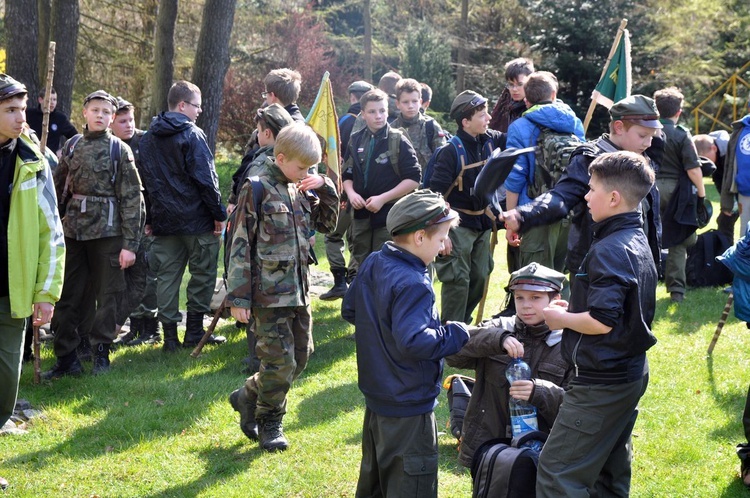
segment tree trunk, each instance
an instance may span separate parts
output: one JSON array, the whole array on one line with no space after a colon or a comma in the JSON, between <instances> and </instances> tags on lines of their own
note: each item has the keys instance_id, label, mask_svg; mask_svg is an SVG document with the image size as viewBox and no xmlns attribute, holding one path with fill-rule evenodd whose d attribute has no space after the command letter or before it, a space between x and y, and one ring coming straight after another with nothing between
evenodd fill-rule
<instances>
[{"instance_id":1,"label":"tree trunk","mask_svg":"<svg viewBox=\"0 0 750 498\"><path fill-rule=\"evenodd\" d=\"M69 117L72 109L72 99L75 71L80 12L78 0L53 0L51 8L51 41L56 41L55 74L55 87L58 99L56 108Z\"/></svg>"},{"instance_id":2,"label":"tree trunk","mask_svg":"<svg viewBox=\"0 0 750 498\"><path fill-rule=\"evenodd\" d=\"M178 9L178 0L159 0L156 27L154 38L154 74L151 91L151 102L149 110L149 118L167 110L167 96L172 83L174 68L174 35Z\"/></svg>"},{"instance_id":3,"label":"tree trunk","mask_svg":"<svg viewBox=\"0 0 750 498\"><path fill-rule=\"evenodd\" d=\"M196 122L205 132L210 149L214 152L220 112L225 74L229 66L229 41L233 25L236 0L206 0L204 8L200 36L198 42L192 76L193 81L201 90L203 111Z\"/></svg>"},{"instance_id":4,"label":"tree trunk","mask_svg":"<svg viewBox=\"0 0 750 498\"><path fill-rule=\"evenodd\" d=\"M459 43L457 51L456 91L457 94L465 90L465 69L468 57L468 51L466 47L467 42L468 24L468 0L462 0L461 7L461 19L459 27L460 34L459 37Z\"/></svg>"},{"instance_id":5,"label":"tree trunk","mask_svg":"<svg viewBox=\"0 0 750 498\"><path fill-rule=\"evenodd\" d=\"M25 0L6 0L5 13L6 40L7 46L5 72L26 85L32 105L36 104L36 92L39 87L38 64L38 54L35 49L38 35L38 27L37 22L38 14L36 2Z\"/></svg>"},{"instance_id":6,"label":"tree trunk","mask_svg":"<svg viewBox=\"0 0 750 498\"><path fill-rule=\"evenodd\" d=\"M51 31L50 27L51 5L51 0L37 0L38 12L38 26L39 34L37 48L38 46L38 59L39 65L38 75L41 87L43 86L46 79L47 71L47 58Z\"/></svg>"},{"instance_id":7,"label":"tree trunk","mask_svg":"<svg viewBox=\"0 0 750 498\"><path fill-rule=\"evenodd\" d=\"M372 41L372 26L371 17L370 0L364 0L363 3L364 33L364 80L372 83L373 79Z\"/></svg>"}]
</instances>

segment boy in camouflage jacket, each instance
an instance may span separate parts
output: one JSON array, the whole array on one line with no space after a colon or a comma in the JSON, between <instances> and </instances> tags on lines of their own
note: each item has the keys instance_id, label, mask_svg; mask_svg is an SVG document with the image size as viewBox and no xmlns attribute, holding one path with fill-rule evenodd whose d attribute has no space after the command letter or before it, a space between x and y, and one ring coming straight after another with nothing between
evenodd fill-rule
<instances>
[{"instance_id":1,"label":"boy in camouflage jacket","mask_svg":"<svg viewBox=\"0 0 750 498\"><path fill-rule=\"evenodd\" d=\"M304 369L313 350L311 309L309 295L309 234L312 228L325 234L333 231L337 221L339 201L337 192L331 180L321 175L309 175L308 169L321 161L321 147L317 135L304 124L298 123L283 128L278 135L275 146L275 159L267 158L264 169L255 177L246 180L239 194L228 258L227 301L231 307L232 316L240 322L247 323L251 317L255 320L256 352L261 362L260 370L246 380L245 385L231 393L229 400L233 408L240 413L240 428L249 439L259 440L262 448L269 451L284 450L289 446L282 430L282 418L286 411L286 396L292 382ZM262 199L255 200L258 182L262 188Z\"/></svg>"}]
</instances>

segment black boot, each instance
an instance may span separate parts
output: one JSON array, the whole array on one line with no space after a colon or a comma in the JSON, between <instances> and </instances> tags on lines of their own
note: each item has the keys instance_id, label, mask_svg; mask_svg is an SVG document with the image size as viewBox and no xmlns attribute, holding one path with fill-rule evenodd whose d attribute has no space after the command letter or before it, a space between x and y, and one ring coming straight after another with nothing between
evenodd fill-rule
<instances>
[{"instance_id":1,"label":"black boot","mask_svg":"<svg viewBox=\"0 0 750 498\"><path fill-rule=\"evenodd\" d=\"M41 377L45 380L51 380L60 378L66 376L77 376L81 374L83 370L77 355L76 350L64 356L58 357L56 362L52 369L43 373Z\"/></svg>"},{"instance_id":2,"label":"black boot","mask_svg":"<svg viewBox=\"0 0 750 498\"><path fill-rule=\"evenodd\" d=\"M85 362L91 362L93 357L91 344L89 340L88 335L85 335L80 338L79 344L77 348L77 356L80 361Z\"/></svg>"},{"instance_id":3,"label":"black boot","mask_svg":"<svg viewBox=\"0 0 750 498\"><path fill-rule=\"evenodd\" d=\"M129 332L123 335L119 336L114 340L112 344L112 348L115 349L123 345L130 346L130 342L137 340L141 336L143 329L143 318L131 317L129 319L130 323L130 327Z\"/></svg>"},{"instance_id":4,"label":"black boot","mask_svg":"<svg viewBox=\"0 0 750 498\"><path fill-rule=\"evenodd\" d=\"M248 396L244 386L230 393L229 401L234 410L240 414L240 427L243 432L250 440L257 441L259 436L258 425L255 419L255 412L257 401L257 396L253 394L252 398Z\"/></svg>"},{"instance_id":5,"label":"black boot","mask_svg":"<svg viewBox=\"0 0 750 498\"><path fill-rule=\"evenodd\" d=\"M185 338L183 342L183 347L188 348L194 348L202 338L205 332L203 328L203 323L204 313L200 312L193 312L187 311ZM206 342L205 344L222 344L226 342L226 338L222 336L217 336L212 334Z\"/></svg>"},{"instance_id":6,"label":"black boot","mask_svg":"<svg viewBox=\"0 0 750 498\"><path fill-rule=\"evenodd\" d=\"M161 343L161 337L159 333L159 323L157 319L152 317L153 318L141 318L143 326L141 333L139 337L128 342L126 346L137 346L143 344L151 345Z\"/></svg>"},{"instance_id":7,"label":"black boot","mask_svg":"<svg viewBox=\"0 0 750 498\"><path fill-rule=\"evenodd\" d=\"M347 290L346 269L332 269L331 271L334 277L334 286L327 292L321 295L320 294L320 299L328 301L343 298Z\"/></svg>"},{"instance_id":8,"label":"black boot","mask_svg":"<svg viewBox=\"0 0 750 498\"><path fill-rule=\"evenodd\" d=\"M284 434L281 420L266 420L258 422L259 432L259 441L260 445L264 450L271 451L283 451L287 449L290 444Z\"/></svg>"},{"instance_id":9,"label":"black boot","mask_svg":"<svg viewBox=\"0 0 750 498\"><path fill-rule=\"evenodd\" d=\"M180 348L180 342L177 333L177 323L163 323L162 325L164 333L164 343L162 347L162 351L170 353L175 352Z\"/></svg>"},{"instance_id":10,"label":"black boot","mask_svg":"<svg viewBox=\"0 0 750 498\"><path fill-rule=\"evenodd\" d=\"M110 368L110 361L109 356L110 348L110 344L98 344L94 349L94 363L92 371L92 375L98 375L103 374L109 372Z\"/></svg>"}]
</instances>

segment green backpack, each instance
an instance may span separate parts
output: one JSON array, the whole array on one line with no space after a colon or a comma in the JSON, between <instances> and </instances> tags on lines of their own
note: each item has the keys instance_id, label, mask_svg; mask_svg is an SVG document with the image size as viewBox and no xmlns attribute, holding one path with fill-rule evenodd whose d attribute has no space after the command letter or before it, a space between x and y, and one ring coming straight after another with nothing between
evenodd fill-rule
<instances>
[{"instance_id":1,"label":"green backpack","mask_svg":"<svg viewBox=\"0 0 750 498\"><path fill-rule=\"evenodd\" d=\"M553 188L567 168L572 152L584 142L574 134L557 132L547 127L540 127L541 131L537 139L534 178L529 182L528 195L532 199Z\"/></svg>"}]
</instances>

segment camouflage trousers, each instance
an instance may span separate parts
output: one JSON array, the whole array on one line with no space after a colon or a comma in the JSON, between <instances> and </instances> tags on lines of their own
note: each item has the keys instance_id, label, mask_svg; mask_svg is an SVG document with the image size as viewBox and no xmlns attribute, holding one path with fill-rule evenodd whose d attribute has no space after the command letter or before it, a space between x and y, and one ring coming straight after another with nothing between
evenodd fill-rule
<instances>
[{"instance_id":1,"label":"camouflage trousers","mask_svg":"<svg viewBox=\"0 0 750 498\"><path fill-rule=\"evenodd\" d=\"M257 405L255 416L257 420L280 420L286 412L286 397L292 383L306 367L309 357L313 353L312 318L310 305L299 307L256 308L252 310L255 321L254 332L256 340L255 350L260 362L260 370L246 380L245 388L250 399L257 397Z\"/></svg>"}]
</instances>

